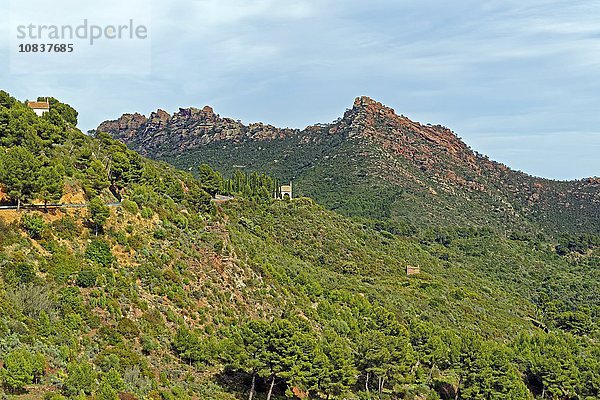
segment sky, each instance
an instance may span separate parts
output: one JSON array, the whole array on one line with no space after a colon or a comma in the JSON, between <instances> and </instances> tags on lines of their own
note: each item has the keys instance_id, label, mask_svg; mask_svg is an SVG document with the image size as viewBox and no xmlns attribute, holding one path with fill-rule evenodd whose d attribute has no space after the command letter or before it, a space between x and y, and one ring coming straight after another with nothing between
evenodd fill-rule
<instances>
[{"instance_id":1,"label":"sky","mask_svg":"<svg viewBox=\"0 0 600 400\"><path fill-rule=\"evenodd\" d=\"M600 2L581 1L499 0L416 1L386 0L197 0L143 1L143 11L149 13L150 59L148 68L118 73L89 70L89 60L66 71L14 73L10 65L14 43L9 39L14 33L8 17L10 0L0 0L0 88L23 100L50 95L74 106L79 112L79 127L85 131L127 112L139 112L146 115L159 108L172 113L183 107L211 105L217 113L248 123L260 121L282 127L302 128L308 125L333 121L352 105L354 98L366 94L418 122L447 125L474 149L514 168L538 176L556 179L576 179L600 175ZM104 2L92 2L84 7L100 7L105 14L126 16L132 12ZM61 20L61 0L53 1L54 18ZM125 55L115 52L113 62L117 63ZM86 9L84 13L95 16L95 10Z\"/></svg>"}]
</instances>

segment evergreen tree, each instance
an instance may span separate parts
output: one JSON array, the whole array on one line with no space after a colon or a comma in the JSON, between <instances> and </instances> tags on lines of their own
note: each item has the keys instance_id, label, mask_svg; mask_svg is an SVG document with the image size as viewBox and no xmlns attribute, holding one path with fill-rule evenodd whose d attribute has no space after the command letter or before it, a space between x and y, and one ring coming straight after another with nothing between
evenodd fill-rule
<instances>
[{"instance_id":1,"label":"evergreen tree","mask_svg":"<svg viewBox=\"0 0 600 400\"><path fill-rule=\"evenodd\" d=\"M206 164L201 164L198 169L199 179L202 189L209 193L213 197L222 190L223 183L223 179L218 172L215 172L211 167Z\"/></svg>"},{"instance_id":2,"label":"evergreen tree","mask_svg":"<svg viewBox=\"0 0 600 400\"><path fill-rule=\"evenodd\" d=\"M197 212L209 212L212 206L211 195L203 189L197 184L194 183L189 186L188 190L185 194L185 199L188 204Z\"/></svg>"},{"instance_id":3,"label":"evergreen tree","mask_svg":"<svg viewBox=\"0 0 600 400\"><path fill-rule=\"evenodd\" d=\"M47 204L50 202L58 202L63 194L64 176L65 172L63 167L59 165L49 165L41 169L38 179L38 194L40 199L44 201L45 210L47 211Z\"/></svg>"},{"instance_id":4,"label":"evergreen tree","mask_svg":"<svg viewBox=\"0 0 600 400\"><path fill-rule=\"evenodd\" d=\"M269 335L270 327L268 323L260 320L253 320L234 331L230 345L226 354L228 364L235 370L245 372L251 376L251 385L248 399L252 400L255 393L256 383L257 377L263 377L267 376L269 372L268 368L269 364L267 353L267 346Z\"/></svg>"},{"instance_id":5,"label":"evergreen tree","mask_svg":"<svg viewBox=\"0 0 600 400\"><path fill-rule=\"evenodd\" d=\"M0 181L5 187L10 197L17 202L17 210L20 210L21 204L25 201L29 200L38 190L40 170L41 164L30 151L23 147L17 146L8 149L4 152L0 154Z\"/></svg>"},{"instance_id":6,"label":"evergreen tree","mask_svg":"<svg viewBox=\"0 0 600 400\"><path fill-rule=\"evenodd\" d=\"M334 396L334 398L341 396L345 393L355 384L356 380L357 371L354 366L352 350L346 340L341 337L334 331L328 329L319 342L317 355L315 358L317 362L313 370L317 377L315 386L319 392L324 393L327 397Z\"/></svg>"},{"instance_id":7,"label":"evergreen tree","mask_svg":"<svg viewBox=\"0 0 600 400\"><path fill-rule=\"evenodd\" d=\"M104 204L100 198L96 197L90 201L88 206L89 218L90 222L94 228L95 234L97 236L99 231L103 229L103 227L107 220L110 215L110 211L109 207Z\"/></svg>"},{"instance_id":8,"label":"evergreen tree","mask_svg":"<svg viewBox=\"0 0 600 400\"><path fill-rule=\"evenodd\" d=\"M94 195L98 194L103 190L107 188L110 184L107 172L103 164L98 160L92 160L89 164L89 166L86 170L85 176L86 186L86 191Z\"/></svg>"},{"instance_id":9,"label":"evergreen tree","mask_svg":"<svg viewBox=\"0 0 600 400\"><path fill-rule=\"evenodd\" d=\"M56 99L52 97L38 97L38 101L44 101L48 100L51 109L61 116L62 119L75 127L77 124L78 112L72 107L66 103L62 103Z\"/></svg>"}]
</instances>

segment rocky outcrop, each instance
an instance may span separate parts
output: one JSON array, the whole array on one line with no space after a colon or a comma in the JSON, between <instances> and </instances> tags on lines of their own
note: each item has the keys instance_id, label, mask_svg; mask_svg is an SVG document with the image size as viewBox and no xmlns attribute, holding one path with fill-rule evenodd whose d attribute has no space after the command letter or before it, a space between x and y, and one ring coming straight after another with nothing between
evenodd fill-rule
<instances>
[{"instance_id":1,"label":"rocky outcrop","mask_svg":"<svg viewBox=\"0 0 600 400\"><path fill-rule=\"evenodd\" d=\"M195 108L182 108L172 115L160 109L146 117L140 114L125 114L117 120L103 122L96 130L106 132L137 150L142 154L155 156L159 153L190 150L201 146L223 141L237 142L271 140L280 139L299 132L293 129L282 129L260 123L246 125L230 118L221 118L209 105L201 109Z\"/></svg>"}]
</instances>

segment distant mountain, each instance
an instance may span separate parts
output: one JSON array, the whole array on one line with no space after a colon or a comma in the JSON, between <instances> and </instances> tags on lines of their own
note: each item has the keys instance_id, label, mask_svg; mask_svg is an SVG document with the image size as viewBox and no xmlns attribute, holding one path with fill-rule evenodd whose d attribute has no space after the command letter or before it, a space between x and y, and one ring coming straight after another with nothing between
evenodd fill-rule
<instances>
[{"instance_id":1,"label":"distant mountain","mask_svg":"<svg viewBox=\"0 0 600 400\"><path fill-rule=\"evenodd\" d=\"M220 117L210 107L181 109L171 116L161 109L147 117L139 114L126 114L117 120L104 122L98 127L144 155L169 162L180 168L191 169L202 163L211 164L227 175L238 169L249 171L264 171L285 181L293 180L297 195L307 195L331 209L350 215L379 219L389 219L421 226L448 224L483 226L491 225L514 230L535 231L539 226L550 232L600 232L600 178L591 178L578 181L556 181L538 178L514 170L472 150L454 132L442 126L422 125L367 97L359 97L341 118L329 124L317 124L302 130L277 128L259 123L245 125L233 119Z\"/></svg>"}]
</instances>

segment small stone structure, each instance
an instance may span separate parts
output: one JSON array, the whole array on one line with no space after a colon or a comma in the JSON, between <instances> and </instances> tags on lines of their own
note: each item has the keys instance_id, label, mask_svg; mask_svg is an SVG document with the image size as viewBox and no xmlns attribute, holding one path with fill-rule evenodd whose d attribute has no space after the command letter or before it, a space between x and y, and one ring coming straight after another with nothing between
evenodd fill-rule
<instances>
[{"instance_id":1,"label":"small stone structure","mask_svg":"<svg viewBox=\"0 0 600 400\"><path fill-rule=\"evenodd\" d=\"M279 193L277 197L281 199L284 199L286 195L291 199L293 198L292 195L292 183L291 181L289 185L282 185L280 188Z\"/></svg>"},{"instance_id":2,"label":"small stone structure","mask_svg":"<svg viewBox=\"0 0 600 400\"><path fill-rule=\"evenodd\" d=\"M407 276L409 276L416 275L420 273L420 267L416 266L407 265L406 268L406 272Z\"/></svg>"}]
</instances>

